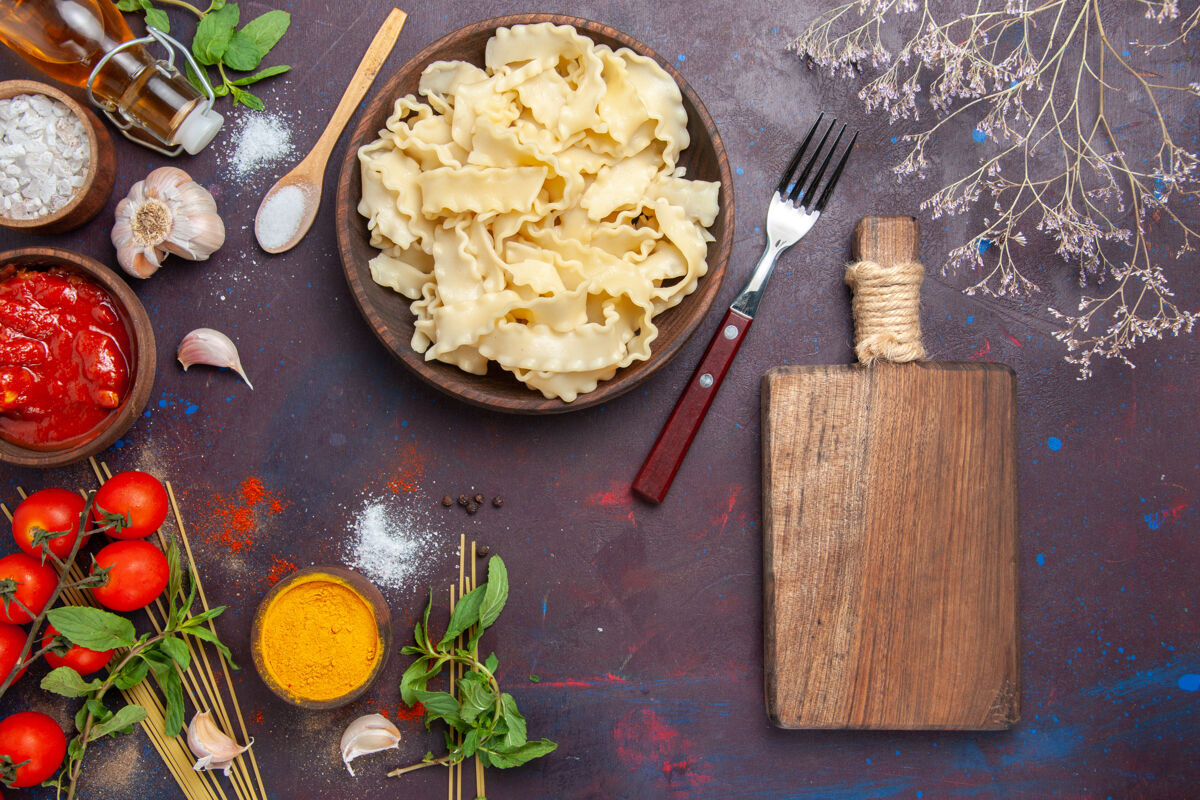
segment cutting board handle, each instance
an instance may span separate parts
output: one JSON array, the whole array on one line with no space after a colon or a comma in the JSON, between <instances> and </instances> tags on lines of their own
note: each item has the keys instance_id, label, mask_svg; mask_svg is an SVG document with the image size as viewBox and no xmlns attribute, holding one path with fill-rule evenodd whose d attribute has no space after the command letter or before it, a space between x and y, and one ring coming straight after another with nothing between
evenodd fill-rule
<instances>
[{"instance_id":1,"label":"cutting board handle","mask_svg":"<svg viewBox=\"0 0 1200 800\"><path fill-rule=\"evenodd\" d=\"M852 249L856 262L847 267L845 279L855 295L852 307L855 320L855 351L860 362L868 366L878 359L895 363L924 360L926 355L921 339L919 305L923 269L919 262L919 222L911 216L867 216L859 221L853 234Z\"/></svg>"}]
</instances>

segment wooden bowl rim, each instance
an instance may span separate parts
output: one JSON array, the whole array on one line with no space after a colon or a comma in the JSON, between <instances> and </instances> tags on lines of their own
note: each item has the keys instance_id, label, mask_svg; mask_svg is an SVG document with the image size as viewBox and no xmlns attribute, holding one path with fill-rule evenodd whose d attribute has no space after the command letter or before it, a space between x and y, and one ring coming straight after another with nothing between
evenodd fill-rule
<instances>
[{"instance_id":1,"label":"wooden bowl rim","mask_svg":"<svg viewBox=\"0 0 1200 800\"><path fill-rule=\"evenodd\" d=\"M260 602L253 617L250 636L252 662L261 680L276 696L292 705L311 710L328 710L342 707L354 701L369 689L383 671L391 655L393 639L390 610L386 600L379 589L360 573L340 565L314 566L299 569L282 579L269 589ZM342 580L366 602L373 614L383 650L370 674L362 684L344 695L326 700L311 700L294 696L277 683L266 668L262 653L261 639L263 619L266 610L272 601L300 580L313 575L330 576Z\"/></svg>"},{"instance_id":2,"label":"wooden bowl rim","mask_svg":"<svg viewBox=\"0 0 1200 800\"><path fill-rule=\"evenodd\" d=\"M80 103L56 87L37 81L25 79L16 79L0 82L0 99L7 99L20 94L42 94L59 101L68 107L84 126L89 144L89 160L83 185L79 187L66 205L49 215L25 219L16 219L0 214L0 226L18 230L49 226L64 219L80 205L96 181L100 165L100 142L91 115Z\"/></svg>"},{"instance_id":3,"label":"wooden bowl rim","mask_svg":"<svg viewBox=\"0 0 1200 800\"><path fill-rule=\"evenodd\" d=\"M136 351L133 365L133 375L127 399L103 430L92 439L64 450L42 450L27 448L0 438L0 462L23 467L51 468L75 463L98 453L112 445L129 429L141 414L150 396L156 373L156 342L149 316L137 295L114 271L88 256L60 248L50 247L29 247L0 252L0 266L25 261L17 265L32 268L63 267L84 275L101 285L114 299L129 325L132 343Z\"/></svg>"},{"instance_id":4,"label":"wooden bowl rim","mask_svg":"<svg viewBox=\"0 0 1200 800\"><path fill-rule=\"evenodd\" d=\"M713 306L726 273L736 229L733 177L719 129L700 97L674 66L646 44L607 24L576 16L548 13L523 13L493 17L458 28L426 46L392 74L365 100L365 109L350 136L338 180L337 207L349 213L335 220L339 255L355 303L375 337L420 380L447 395L474 406L512 414L557 414L586 409L609 401L637 387L666 365L692 336ZM526 393L527 397L500 397L490 390L448 385L433 367L405 341L394 347L387 337L387 332L372 324L368 316L368 298L356 282L348 252L351 246L352 228L366 222L357 214L358 198L350 198L350 184L359 169L357 150L378 136L378 127L371 124L374 108L387 98L394 103L396 92L389 88L401 72L439 59L441 51L472 32L523 24L545 23L572 26L584 33L599 33L640 55L653 59L674 80L686 102L691 105L699 127L707 135L714 154L721 198L719 207L725 218L724 233L708 263L708 270L697 289L684 302L697 295L691 315L672 340L660 346L657 340L652 346L650 359L618 370L612 379L600 382L596 389L567 403L558 398L548 399L506 373L506 378ZM469 387L471 380L481 377L460 371L463 383ZM680 311L678 305L661 313L670 314Z\"/></svg>"}]
</instances>

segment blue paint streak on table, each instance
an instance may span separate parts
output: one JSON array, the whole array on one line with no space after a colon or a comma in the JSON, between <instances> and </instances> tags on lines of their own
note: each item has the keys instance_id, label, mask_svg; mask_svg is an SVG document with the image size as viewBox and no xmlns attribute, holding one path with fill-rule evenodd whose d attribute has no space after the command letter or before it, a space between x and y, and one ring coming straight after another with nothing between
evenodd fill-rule
<instances>
[{"instance_id":1,"label":"blue paint streak on table","mask_svg":"<svg viewBox=\"0 0 1200 800\"><path fill-rule=\"evenodd\" d=\"M825 108L865 127L846 181L821 226L783 259L755 327L663 507L634 503L626 489L723 310L720 303L677 360L641 388L603 407L558 417L520 418L475 411L425 388L384 352L355 312L333 241L333 168L320 214L309 238L286 256L268 257L252 242L252 215L263 192L290 162L232 181L224 140L182 165L214 192L230 233L225 247L208 263L169 262L152 280L134 283L158 330L160 371L146 416L105 459L116 468L145 467L169 476L180 489L210 597L233 606L220 625L244 669L236 678L271 797L441 797L445 774L433 769L385 782L384 771L440 747L440 737L404 720L402 751L363 759L351 779L336 756L339 732L358 713L399 709L397 682L407 659L396 655L368 697L335 713L304 713L273 698L249 668L248 625L277 558L303 565L341 561L342 539L364 501L376 496L421 512L437 538L418 586L386 592L402 639L422 607L427 582L442 588L454 578L456 537L463 532L504 556L514 580L497 640L504 682L518 698L533 734L558 740L559 752L522 769L488 776L492 798L1178 798L1196 795L1200 643L1197 621L1200 377L1194 334L1137 349L1138 370L1105 363L1086 384L1064 362L1045 305L1072 306L1079 288L1042 240L1031 243L1026 261L1047 290L1027 306L961 294L970 277L930 275L922 308L927 343L935 359L989 358L1012 364L1020 379L1021 572L1023 720L1005 733L782 732L767 725L762 696L759 378L770 366L850 362L849 298L840 277L853 221L866 213L913 213L934 184L896 183L886 168L902 156L891 130L856 110L849 86L805 69L784 45L816 8L774 1L628 4L592 1L540 9L584 15L624 30L676 62L716 118L735 170L739 228L722 304L730 301L761 248L764 199L807 119ZM289 116L299 150L312 145L387 8L380 4L285 3L295 26L270 61L297 65L289 77L263 86L268 109ZM102 742L88 760L83 797L173 797L179 794L143 735ZM166 160L119 140L118 190L103 215L78 232L34 239L0 231L0 248L46 243L86 252L116 266L108 236L114 206L132 183ZM520 8L475 1L415 6L388 65L396 67L430 41L466 23ZM226 372L178 370L172 351L184 333L199 325L220 328L238 341L254 393ZM277 514L259 506L258 529L241 553L217 540L213 509L229 510L251 475L285 506ZM0 494L11 501L17 487L90 484L83 467L49 472L0 470ZM965 222L924 220L924 258L930 266L965 234ZM475 489L507 500L472 517L440 506L440 497ZM68 705L34 690L29 676L1 709L44 708L67 720ZM965 127L943 157L958 165L974 163L978 147ZM1195 309L1199 295L1195 271L1175 270L1180 306ZM30 70L5 51L0 57L3 77L26 77ZM230 127L247 113L224 106ZM244 18L268 6L248 1Z\"/></svg>"}]
</instances>

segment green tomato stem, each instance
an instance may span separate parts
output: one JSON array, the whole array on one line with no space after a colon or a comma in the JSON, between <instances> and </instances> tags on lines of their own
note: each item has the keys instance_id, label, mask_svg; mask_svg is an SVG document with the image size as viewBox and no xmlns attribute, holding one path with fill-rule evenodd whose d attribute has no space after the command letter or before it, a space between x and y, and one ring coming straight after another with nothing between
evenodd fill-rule
<instances>
[{"instance_id":1,"label":"green tomato stem","mask_svg":"<svg viewBox=\"0 0 1200 800\"><path fill-rule=\"evenodd\" d=\"M3 697L14 681L19 670L17 666L23 663L28 658L48 611L53 608L64 587L64 578L76 559L83 541L94 531L85 531L95 503L95 491L91 491L88 495L81 517L80 534L76 538L66 559L55 588L42 610L33 620L24 645L13 667L0 685L0 697ZM95 528L100 531L105 528Z\"/></svg>"}]
</instances>

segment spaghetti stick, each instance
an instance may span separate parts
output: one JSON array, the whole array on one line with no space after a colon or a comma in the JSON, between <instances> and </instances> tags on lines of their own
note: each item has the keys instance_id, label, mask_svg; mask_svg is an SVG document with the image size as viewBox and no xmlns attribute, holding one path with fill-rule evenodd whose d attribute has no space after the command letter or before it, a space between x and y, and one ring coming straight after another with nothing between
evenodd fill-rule
<instances>
[{"instance_id":1,"label":"spaghetti stick","mask_svg":"<svg viewBox=\"0 0 1200 800\"><path fill-rule=\"evenodd\" d=\"M172 486L171 481L165 481L170 503L187 556L189 564L194 566L195 562L187 533ZM248 741L249 737L238 699L231 680L227 662L223 658L219 659L226 684L229 688L229 696L232 701L242 736L242 741ZM261 797L265 799L267 795L253 748L247 751ZM198 571L193 570L197 591L204 610L210 609ZM207 624L215 636L215 627L211 619Z\"/></svg>"}]
</instances>

